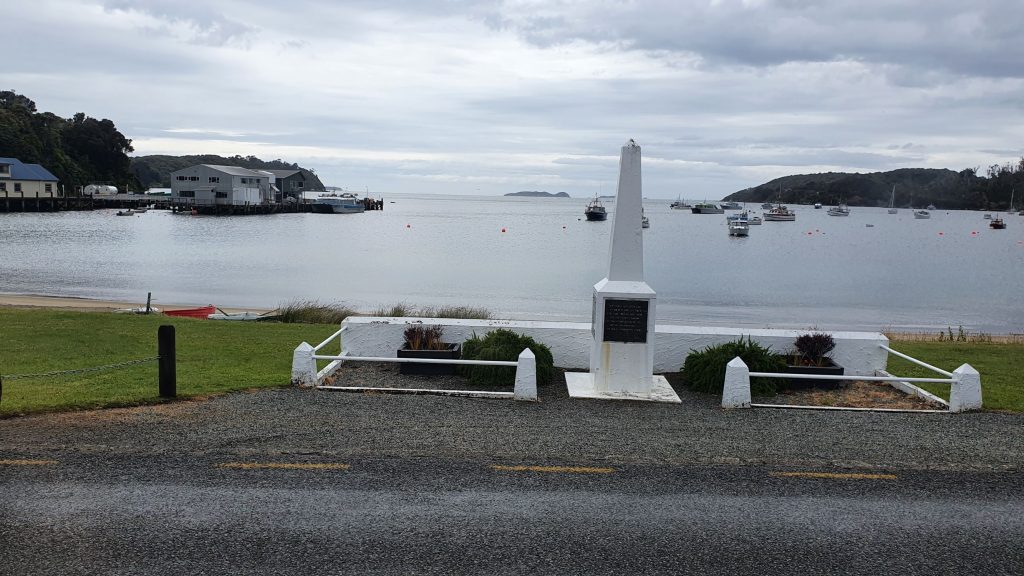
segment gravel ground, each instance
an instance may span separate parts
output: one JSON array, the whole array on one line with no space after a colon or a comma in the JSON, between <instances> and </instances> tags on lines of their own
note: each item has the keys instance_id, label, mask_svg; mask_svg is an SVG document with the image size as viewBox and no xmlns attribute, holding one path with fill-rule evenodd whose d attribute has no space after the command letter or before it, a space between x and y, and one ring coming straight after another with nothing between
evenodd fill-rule
<instances>
[{"instance_id":1,"label":"gravel ground","mask_svg":"<svg viewBox=\"0 0 1024 576\"><path fill-rule=\"evenodd\" d=\"M364 394L290 389L265 390L155 406L0 419L0 457L43 457L60 452L293 458L297 459L418 457L515 462L638 464L756 464L879 469L1018 470L1024 458L1024 415L987 412L955 415L834 412L771 409L721 410L716 397L691 393L671 379L683 404L573 400L568 397L562 375L558 372L553 382L541 387L539 403L417 395ZM366 366L343 373L338 384L455 387L466 385L459 377L400 377L392 370Z\"/></svg>"}]
</instances>

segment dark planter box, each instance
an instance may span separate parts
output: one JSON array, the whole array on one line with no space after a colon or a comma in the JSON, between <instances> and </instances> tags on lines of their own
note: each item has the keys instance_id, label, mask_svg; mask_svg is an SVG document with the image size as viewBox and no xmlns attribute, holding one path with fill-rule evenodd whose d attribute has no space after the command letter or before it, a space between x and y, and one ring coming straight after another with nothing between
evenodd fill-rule
<instances>
[{"instance_id":1,"label":"dark planter box","mask_svg":"<svg viewBox=\"0 0 1024 576\"><path fill-rule=\"evenodd\" d=\"M801 374L839 376L844 375L844 369L841 365L836 364L830 359L826 359L827 363L825 366L791 365L788 357L786 373ZM843 380L813 379L790 379L788 382L788 389L819 389L832 390L844 387L848 382Z\"/></svg>"},{"instance_id":2,"label":"dark planter box","mask_svg":"<svg viewBox=\"0 0 1024 576\"><path fill-rule=\"evenodd\" d=\"M410 350L404 346L397 351L397 358L434 359L461 359L461 344L446 344L447 350ZM440 364L400 363L400 374L413 375L455 375L457 365L450 364Z\"/></svg>"}]
</instances>

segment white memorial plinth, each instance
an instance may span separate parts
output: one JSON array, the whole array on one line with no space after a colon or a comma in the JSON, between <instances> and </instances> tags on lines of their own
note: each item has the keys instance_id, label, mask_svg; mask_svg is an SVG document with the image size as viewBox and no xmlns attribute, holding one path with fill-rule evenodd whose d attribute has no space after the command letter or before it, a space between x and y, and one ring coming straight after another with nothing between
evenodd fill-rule
<instances>
[{"instance_id":1,"label":"white memorial plinth","mask_svg":"<svg viewBox=\"0 0 1024 576\"><path fill-rule=\"evenodd\" d=\"M608 275L594 286L590 369L588 373L565 373L570 397L585 398L639 400L680 403L679 398L663 376L653 376L656 293L644 282L643 263L641 148L631 139L621 150L619 182L613 219Z\"/></svg>"}]
</instances>

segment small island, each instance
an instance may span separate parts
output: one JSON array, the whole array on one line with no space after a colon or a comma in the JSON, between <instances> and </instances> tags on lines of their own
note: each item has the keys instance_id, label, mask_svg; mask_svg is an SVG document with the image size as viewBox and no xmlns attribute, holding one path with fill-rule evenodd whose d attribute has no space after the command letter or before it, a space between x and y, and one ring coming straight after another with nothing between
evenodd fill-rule
<instances>
[{"instance_id":1,"label":"small island","mask_svg":"<svg viewBox=\"0 0 1024 576\"><path fill-rule=\"evenodd\" d=\"M570 198L569 194L565 192L552 193L544 191L519 191L517 192L507 193L503 196L537 197L549 197Z\"/></svg>"}]
</instances>

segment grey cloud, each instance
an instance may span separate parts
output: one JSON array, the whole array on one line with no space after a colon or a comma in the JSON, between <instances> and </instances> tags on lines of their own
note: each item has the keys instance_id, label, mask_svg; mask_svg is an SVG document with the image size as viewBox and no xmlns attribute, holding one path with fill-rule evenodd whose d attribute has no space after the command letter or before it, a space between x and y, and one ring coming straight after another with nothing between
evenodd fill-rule
<instances>
[{"instance_id":1,"label":"grey cloud","mask_svg":"<svg viewBox=\"0 0 1024 576\"><path fill-rule=\"evenodd\" d=\"M710 3L700 0L642 1L611 3L551 1L539 9L536 5L505 2L484 20L494 26L517 30L526 40L542 47L578 40L619 43L640 50L695 53L709 66L735 64L761 67L793 62L823 62L847 60L906 65L967 75L1024 77L1024 12L1018 0L977 0L970 2L946 0L914 0L898 3L882 0L840 0L828 2L777 0L753 5L732 1Z\"/></svg>"},{"instance_id":2,"label":"grey cloud","mask_svg":"<svg viewBox=\"0 0 1024 576\"><path fill-rule=\"evenodd\" d=\"M160 26L147 29L152 33L169 36L186 32L190 34L189 41L196 44L218 46L247 41L250 36L258 31L256 27L227 16L215 9L213 2L191 2L171 0L109 0L103 5L106 11L134 11L148 15L163 22Z\"/></svg>"}]
</instances>

